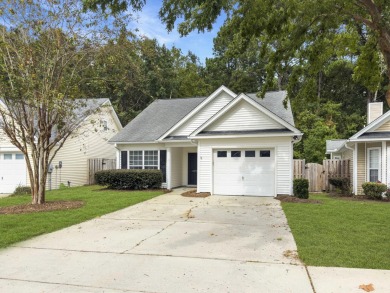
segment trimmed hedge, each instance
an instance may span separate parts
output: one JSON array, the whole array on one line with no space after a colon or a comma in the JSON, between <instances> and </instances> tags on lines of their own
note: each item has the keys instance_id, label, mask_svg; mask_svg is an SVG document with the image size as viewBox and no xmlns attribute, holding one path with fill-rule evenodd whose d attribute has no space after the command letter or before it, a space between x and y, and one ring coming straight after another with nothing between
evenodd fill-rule
<instances>
[{"instance_id":1,"label":"trimmed hedge","mask_svg":"<svg viewBox=\"0 0 390 293\"><path fill-rule=\"evenodd\" d=\"M163 179L161 170L149 169L145 170L135 169L127 170L109 170L99 171L95 173L95 180L98 185L108 186L109 189L128 190L156 189L161 188L162 181Z\"/></svg>"},{"instance_id":2,"label":"trimmed hedge","mask_svg":"<svg viewBox=\"0 0 390 293\"><path fill-rule=\"evenodd\" d=\"M387 187L386 184L374 182L366 182L362 184L362 186L363 190L366 197L372 199L382 199L382 193L387 191Z\"/></svg>"},{"instance_id":3,"label":"trimmed hedge","mask_svg":"<svg viewBox=\"0 0 390 293\"><path fill-rule=\"evenodd\" d=\"M309 181L306 179L300 178L302 179L294 179L293 184L293 192L295 197L306 199L309 197L309 190L308 192L309 186Z\"/></svg>"},{"instance_id":4,"label":"trimmed hedge","mask_svg":"<svg viewBox=\"0 0 390 293\"><path fill-rule=\"evenodd\" d=\"M342 195L347 196L351 195L351 188L350 179L346 177L342 177L344 178L329 178L329 184L330 184L339 189Z\"/></svg>"}]
</instances>

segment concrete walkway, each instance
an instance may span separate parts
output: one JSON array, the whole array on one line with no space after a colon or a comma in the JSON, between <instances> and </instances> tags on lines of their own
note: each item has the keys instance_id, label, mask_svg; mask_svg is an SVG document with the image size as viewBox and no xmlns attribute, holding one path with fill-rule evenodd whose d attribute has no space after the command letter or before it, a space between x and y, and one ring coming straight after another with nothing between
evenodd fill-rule
<instances>
[{"instance_id":1,"label":"concrete walkway","mask_svg":"<svg viewBox=\"0 0 390 293\"><path fill-rule=\"evenodd\" d=\"M173 192L90 221L20 243L8 249L0 250L0 292L272 292L365 292L358 288L360 284L373 283L376 292L390 292L390 284L386 284L390 278L389 271L357 270L325 268L305 268L296 257L296 246L278 201L270 198L216 196L205 198L187 198L179 195L184 189L178 189ZM314 291L310 279L314 285Z\"/></svg>"}]
</instances>

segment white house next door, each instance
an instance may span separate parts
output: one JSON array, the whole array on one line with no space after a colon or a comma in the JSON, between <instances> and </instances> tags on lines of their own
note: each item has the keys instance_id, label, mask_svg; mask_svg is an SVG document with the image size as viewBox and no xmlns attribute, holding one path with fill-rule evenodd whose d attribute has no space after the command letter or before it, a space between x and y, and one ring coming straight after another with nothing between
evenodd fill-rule
<instances>
[{"instance_id":1,"label":"white house next door","mask_svg":"<svg viewBox=\"0 0 390 293\"><path fill-rule=\"evenodd\" d=\"M273 149L240 149L228 150L221 149L213 151L213 194L220 195L238 195L261 196L275 196L275 158Z\"/></svg>"}]
</instances>

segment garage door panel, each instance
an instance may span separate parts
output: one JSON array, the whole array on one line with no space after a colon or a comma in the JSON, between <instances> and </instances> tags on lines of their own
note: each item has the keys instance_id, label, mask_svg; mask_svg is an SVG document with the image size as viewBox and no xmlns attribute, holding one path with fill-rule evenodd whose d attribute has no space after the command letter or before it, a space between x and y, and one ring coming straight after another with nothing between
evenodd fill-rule
<instances>
[{"instance_id":1,"label":"garage door panel","mask_svg":"<svg viewBox=\"0 0 390 293\"><path fill-rule=\"evenodd\" d=\"M27 170L25 161L23 157L21 157L21 153L14 153L8 152L6 153L0 153L0 193L12 193L18 185L26 185L26 174Z\"/></svg>"},{"instance_id":2,"label":"garage door panel","mask_svg":"<svg viewBox=\"0 0 390 293\"><path fill-rule=\"evenodd\" d=\"M265 196L275 196L275 190L274 182L275 178L275 166L274 151L270 150L270 157L260 157L260 149L255 149L255 157L245 157L245 150L241 150L241 157L231 157L231 151L227 151L227 157L218 157L217 154L218 150L215 150L213 155L214 161L213 177L214 183L213 193L223 195L242 195Z\"/></svg>"}]
</instances>

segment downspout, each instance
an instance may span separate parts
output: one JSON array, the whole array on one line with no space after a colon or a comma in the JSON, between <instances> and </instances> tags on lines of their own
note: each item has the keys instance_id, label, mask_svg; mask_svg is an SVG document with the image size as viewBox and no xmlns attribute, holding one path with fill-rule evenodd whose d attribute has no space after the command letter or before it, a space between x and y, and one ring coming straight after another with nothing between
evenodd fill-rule
<instances>
[{"instance_id":1,"label":"downspout","mask_svg":"<svg viewBox=\"0 0 390 293\"><path fill-rule=\"evenodd\" d=\"M352 151L352 157L353 171L352 178L353 192L356 196L357 194L357 152L355 152L355 149L349 146L348 147L348 142L350 142L349 138L344 144L346 148ZM355 146L357 146L357 143L355 143Z\"/></svg>"}]
</instances>

